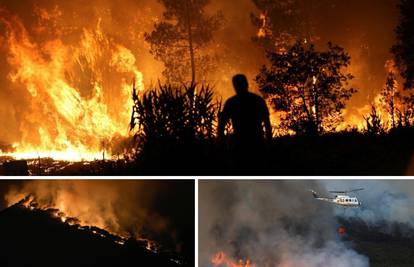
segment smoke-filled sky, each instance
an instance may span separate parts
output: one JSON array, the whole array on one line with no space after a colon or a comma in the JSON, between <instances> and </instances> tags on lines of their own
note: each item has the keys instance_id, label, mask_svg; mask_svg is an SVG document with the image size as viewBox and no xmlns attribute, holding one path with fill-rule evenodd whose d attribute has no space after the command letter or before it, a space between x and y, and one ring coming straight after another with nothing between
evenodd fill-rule
<instances>
[{"instance_id":1,"label":"smoke-filled sky","mask_svg":"<svg viewBox=\"0 0 414 267\"><path fill-rule=\"evenodd\" d=\"M75 217L81 220L81 224L96 226L123 235L128 234L138 238L144 238L152 240L168 249L185 256L191 262L194 255L194 181L190 180L88 180L45 180L23 181L19 180L9 181L2 180L0 184L0 210L19 201L29 194L33 195L41 206L57 208L66 213L66 216Z\"/></svg>"},{"instance_id":2,"label":"smoke-filled sky","mask_svg":"<svg viewBox=\"0 0 414 267\"><path fill-rule=\"evenodd\" d=\"M402 223L408 224L412 227L414 227L414 181L408 180L323 180L322 183L327 191L332 190L347 190L355 188L364 188L364 190L355 194L362 203L361 209L350 209L345 212L339 208L335 210L336 214L342 216L359 218L368 223L374 224L379 221Z\"/></svg>"},{"instance_id":3,"label":"smoke-filled sky","mask_svg":"<svg viewBox=\"0 0 414 267\"><path fill-rule=\"evenodd\" d=\"M162 18L163 6L157 0L124 0L120 1L100 0L91 1L35 0L0 0L1 21L0 26L0 64L0 123L4 126L0 130L0 146L19 142L39 147L46 149L64 149L67 143L57 141L58 147L52 147L49 140L60 138L68 140L71 146L96 146L100 144L84 144L84 140L97 135L101 141L118 134L123 135L127 129L130 104L128 86L138 71L142 73L144 85L149 86L161 79L162 63L155 60L149 52L149 46L144 40L144 33L152 31L154 23ZM329 40L344 47L352 57L350 70L355 77L353 84L360 92L353 96L346 112L348 118L355 116L362 121L361 108L369 106L384 83L386 71L385 64L392 57L389 51L394 42L394 29L398 20L397 0L345 0L305 0L304 5L314 26L312 32L318 47L323 48ZM252 40L259 30L252 26L250 14L261 14L251 0L225 1L211 0L206 10L211 13L222 11L225 21L215 34L211 46L220 59L218 67L209 75L208 80L215 85L218 95L226 98L233 93L229 79L233 74L243 72L249 76L253 90L257 90L253 80L261 65L265 64L264 52ZM72 101L67 100L63 104L74 105L81 101L81 107L88 107L89 111L111 118L102 130L93 121L97 116L67 114L57 99L63 96L57 88L70 88ZM97 54L91 43L101 46ZM68 108L73 114L76 109ZM52 86L57 92L50 92ZM29 50L32 54L27 56Z\"/></svg>"},{"instance_id":4,"label":"smoke-filled sky","mask_svg":"<svg viewBox=\"0 0 414 267\"><path fill-rule=\"evenodd\" d=\"M199 260L200 266L212 266L212 259L217 253L222 252L235 262L248 259L258 266L368 266L368 259L363 255L359 254L341 240L337 232L339 225L337 216L360 218L369 224L401 222L413 225L414 221L414 212L413 208L414 196L414 181L371 180L367 181L351 180L278 180L274 181L270 180L263 181L257 180L239 180L225 181L199 181ZM364 186L364 191L358 192L357 196L362 202L361 208L344 210L329 203L315 200L308 189L313 189L323 195L329 196L327 190L347 190Z\"/></svg>"}]
</instances>

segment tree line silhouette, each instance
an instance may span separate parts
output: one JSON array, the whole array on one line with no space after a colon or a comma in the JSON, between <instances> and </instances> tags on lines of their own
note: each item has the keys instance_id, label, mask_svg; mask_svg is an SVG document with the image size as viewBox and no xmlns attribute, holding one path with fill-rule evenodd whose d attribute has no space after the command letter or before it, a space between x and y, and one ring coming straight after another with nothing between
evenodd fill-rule
<instances>
[{"instance_id":1,"label":"tree line silhouette","mask_svg":"<svg viewBox=\"0 0 414 267\"><path fill-rule=\"evenodd\" d=\"M327 0L319 1L272 1L252 0L253 4L261 11L260 16L254 13L250 15L252 25L258 29L258 34L251 39L266 52L267 64L260 69L255 79L260 91L277 114L280 122L277 126L279 132L301 134L318 134L334 131L343 120L342 114L347 102L358 89L348 86L354 77L345 71L352 61L349 55L341 46L328 43L325 50L321 47L316 48L314 40L316 40L314 10L328 4ZM211 14L205 11L211 0L160 0L165 8L162 19L156 22L153 31L145 34L145 40L150 44L150 51L156 59L162 61L165 67L163 74L166 84L178 86L185 84L205 83L206 77L212 68L220 68L215 59L220 55L206 48L214 42L214 35L226 21L221 11ZM414 9L411 1L401 0L398 6L400 13L399 25L395 29L397 43L390 49L395 58L388 65L393 65L386 78L384 87L381 91L379 103L366 103L377 107L366 115L366 131L372 130L371 120L380 119L382 130L386 132L393 128L412 125L414 118L414 95L411 90L414 80L413 52L411 48L414 44L413 36L414 20L411 15ZM397 88L398 74L404 81L403 91ZM379 112L383 114L377 118L371 118L372 113Z\"/></svg>"},{"instance_id":2,"label":"tree line silhouette","mask_svg":"<svg viewBox=\"0 0 414 267\"><path fill-rule=\"evenodd\" d=\"M312 23L310 19L296 25L298 18L305 16L298 1L253 1L257 6L267 11L259 17L251 15L252 24L259 28L259 34L253 38L266 52L268 63L261 68L254 80L266 101L277 114L278 122L274 128L279 134L279 138L268 140L261 149L247 141L238 144L234 137L234 117L224 127L225 137L217 140L217 135L222 137L218 121L222 113L222 101L215 98L213 87L203 84L202 76L207 74L205 67L210 64L202 51L203 46L212 41L214 31L218 29L223 20L221 12L210 17L203 11L209 0L183 0L177 1L161 0L166 9L163 17L164 21L156 23L154 32L146 33L146 40L151 44L151 53L165 64L166 83L148 89L143 93L133 92L134 103L130 126L134 133L137 168L144 173L151 173L161 168L170 175L171 171L182 172L184 165L188 173L211 173L248 174L260 174L260 170L267 174L282 173L291 174L290 170L299 167L298 174L348 174L383 174L388 171L377 167L378 159L373 155L378 152L395 157L379 159L390 173L406 173L413 149L411 145L401 146L394 143L406 144L410 143L414 120L414 95L412 91L414 79L413 50L408 48L413 46L413 2L401 0L399 6L401 12L400 23L396 29L397 39L396 45L391 49L395 59L379 95L379 103L369 103L372 110L361 118L365 125L362 133L355 126L339 131L337 126L344 121L343 114L347 102L358 90L349 85L354 76L346 71L351 62L349 54L339 45L328 43L325 50L315 47L313 42ZM398 74L405 80L403 91L397 87ZM287 27L281 30L279 18L289 18ZM353 155L365 147L366 151L359 154L372 159L369 160ZM333 142L337 147L333 151L325 145ZM336 155L337 159L327 159L328 155ZM251 106L250 112L256 112L257 107ZM280 169L281 163L286 167L285 171ZM309 155L302 149L310 149ZM338 143L349 144L346 148Z\"/></svg>"}]
</instances>

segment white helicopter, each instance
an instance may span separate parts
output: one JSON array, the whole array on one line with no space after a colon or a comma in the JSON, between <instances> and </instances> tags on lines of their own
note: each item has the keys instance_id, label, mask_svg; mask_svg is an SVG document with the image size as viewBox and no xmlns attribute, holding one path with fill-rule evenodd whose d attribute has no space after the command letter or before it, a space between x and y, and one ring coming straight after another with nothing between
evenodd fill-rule
<instances>
[{"instance_id":1,"label":"white helicopter","mask_svg":"<svg viewBox=\"0 0 414 267\"><path fill-rule=\"evenodd\" d=\"M318 193L313 190L309 190L312 192L314 198L318 200L329 202L342 207L360 207L363 203L356 198L358 197L352 197L346 194L353 192L364 190L363 188L359 188L355 189L349 190L343 191L328 191L331 193L336 194L338 194L333 197L322 197L317 194Z\"/></svg>"}]
</instances>

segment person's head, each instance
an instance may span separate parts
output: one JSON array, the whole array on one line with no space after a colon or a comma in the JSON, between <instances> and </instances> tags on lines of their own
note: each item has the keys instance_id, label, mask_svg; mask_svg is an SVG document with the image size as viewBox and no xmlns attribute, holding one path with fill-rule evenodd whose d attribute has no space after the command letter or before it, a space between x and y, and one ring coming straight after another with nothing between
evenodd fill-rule
<instances>
[{"instance_id":1,"label":"person's head","mask_svg":"<svg viewBox=\"0 0 414 267\"><path fill-rule=\"evenodd\" d=\"M243 74L238 74L233 76L232 80L234 88L237 94L241 94L249 92L248 91L248 82L246 76Z\"/></svg>"}]
</instances>

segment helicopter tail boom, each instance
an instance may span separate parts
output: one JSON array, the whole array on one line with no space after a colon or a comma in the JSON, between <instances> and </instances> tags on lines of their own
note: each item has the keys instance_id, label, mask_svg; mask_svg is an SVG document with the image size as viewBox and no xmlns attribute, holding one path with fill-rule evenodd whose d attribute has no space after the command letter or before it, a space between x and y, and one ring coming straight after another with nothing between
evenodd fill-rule
<instances>
[{"instance_id":1,"label":"helicopter tail boom","mask_svg":"<svg viewBox=\"0 0 414 267\"><path fill-rule=\"evenodd\" d=\"M317 193L317 192L311 189L309 191L311 192L314 198L320 198L320 197Z\"/></svg>"}]
</instances>

